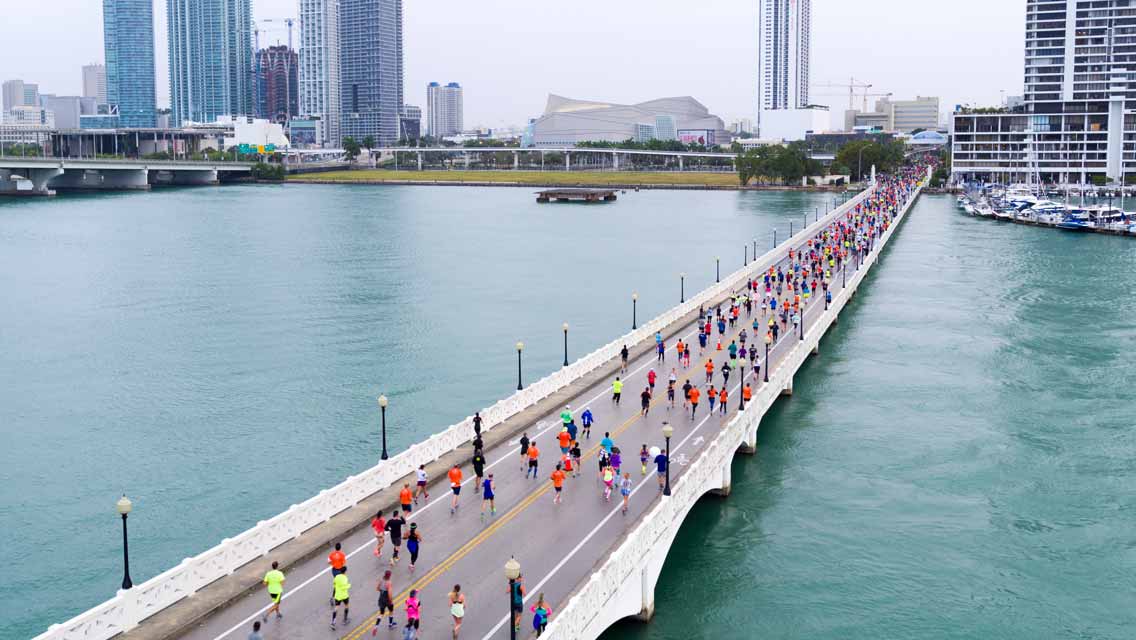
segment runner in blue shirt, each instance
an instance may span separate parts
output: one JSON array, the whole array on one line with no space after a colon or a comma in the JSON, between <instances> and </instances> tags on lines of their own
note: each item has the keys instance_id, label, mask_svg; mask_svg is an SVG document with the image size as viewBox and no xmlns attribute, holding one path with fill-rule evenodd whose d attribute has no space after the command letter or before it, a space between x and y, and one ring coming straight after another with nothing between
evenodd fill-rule
<instances>
[{"instance_id":1,"label":"runner in blue shirt","mask_svg":"<svg viewBox=\"0 0 1136 640\"><path fill-rule=\"evenodd\" d=\"M581 418L584 437L590 439L590 431L594 420L593 415L590 410L590 408L585 408L584 412L580 416Z\"/></svg>"},{"instance_id":2,"label":"runner in blue shirt","mask_svg":"<svg viewBox=\"0 0 1136 640\"><path fill-rule=\"evenodd\" d=\"M605 437L602 439L600 444L610 456L612 449L614 443L610 437L610 433L605 432Z\"/></svg>"}]
</instances>

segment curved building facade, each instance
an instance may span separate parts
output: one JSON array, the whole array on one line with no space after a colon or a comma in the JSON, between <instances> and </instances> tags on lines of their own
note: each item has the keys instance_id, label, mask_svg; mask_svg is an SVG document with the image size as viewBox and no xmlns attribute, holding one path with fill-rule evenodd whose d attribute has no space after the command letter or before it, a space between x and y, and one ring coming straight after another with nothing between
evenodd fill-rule
<instances>
[{"instance_id":1,"label":"curved building facade","mask_svg":"<svg viewBox=\"0 0 1136 640\"><path fill-rule=\"evenodd\" d=\"M704 105L690 96L663 98L630 105L572 99L550 93L543 115L531 124L531 136L526 134L526 139L533 147L562 147L588 141L618 142L630 139L640 140L651 137L687 141L704 140L703 144L711 145L726 142L730 139L722 119L710 113Z\"/></svg>"}]
</instances>

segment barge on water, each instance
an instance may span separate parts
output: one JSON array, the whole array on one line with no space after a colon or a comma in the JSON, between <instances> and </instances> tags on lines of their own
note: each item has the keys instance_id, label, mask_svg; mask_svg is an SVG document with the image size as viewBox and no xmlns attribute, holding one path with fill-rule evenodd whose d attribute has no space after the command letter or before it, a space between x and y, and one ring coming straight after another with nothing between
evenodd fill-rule
<instances>
[{"instance_id":1,"label":"barge on water","mask_svg":"<svg viewBox=\"0 0 1136 640\"><path fill-rule=\"evenodd\" d=\"M569 188L558 188L538 191L536 199L537 203L545 203L553 201L562 202L583 202L587 203L598 202L611 202L617 200L616 189Z\"/></svg>"}]
</instances>

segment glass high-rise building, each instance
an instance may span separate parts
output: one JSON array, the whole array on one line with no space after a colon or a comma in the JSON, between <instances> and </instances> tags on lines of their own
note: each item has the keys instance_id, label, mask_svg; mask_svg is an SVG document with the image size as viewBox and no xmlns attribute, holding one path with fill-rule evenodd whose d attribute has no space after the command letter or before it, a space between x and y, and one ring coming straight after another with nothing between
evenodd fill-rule
<instances>
[{"instance_id":1,"label":"glass high-rise building","mask_svg":"<svg viewBox=\"0 0 1136 640\"><path fill-rule=\"evenodd\" d=\"M256 75L257 89L257 117L285 124L294 116L298 115L298 60L296 52L284 45L276 45L258 51Z\"/></svg>"},{"instance_id":2,"label":"glass high-rise building","mask_svg":"<svg viewBox=\"0 0 1136 640\"><path fill-rule=\"evenodd\" d=\"M252 116L255 112L253 101L253 55L251 37L251 0L167 0L168 15L169 67L172 119L171 126L181 126L185 121L213 122L220 116Z\"/></svg>"},{"instance_id":3,"label":"glass high-rise building","mask_svg":"<svg viewBox=\"0 0 1136 640\"><path fill-rule=\"evenodd\" d=\"M152 0L103 0L105 70L106 78L106 102L111 108L111 113L117 113L119 127L154 127L156 119L153 8Z\"/></svg>"},{"instance_id":4,"label":"glass high-rise building","mask_svg":"<svg viewBox=\"0 0 1136 640\"><path fill-rule=\"evenodd\" d=\"M320 129L322 139L316 142L325 146L337 147L340 143L340 122L341 112L339 20L340 0L299 0L301 44L299 54L299 110L302 115L320 118L322 125Z\"/></svg>"},{"instance_id":5,"label":"glass high-rise building","mask_svg":"<svg viewBox=\"0 0 1136 640\"><path fill-rule=\"evenodd\" d=\"M403 20L402 0L340 0L339 22L340 58L341 133L343 137L352 137L358 142L371 135L380 146L394 143L399 137L400 113L403 103Z\"/></svg>"}]
</instances>

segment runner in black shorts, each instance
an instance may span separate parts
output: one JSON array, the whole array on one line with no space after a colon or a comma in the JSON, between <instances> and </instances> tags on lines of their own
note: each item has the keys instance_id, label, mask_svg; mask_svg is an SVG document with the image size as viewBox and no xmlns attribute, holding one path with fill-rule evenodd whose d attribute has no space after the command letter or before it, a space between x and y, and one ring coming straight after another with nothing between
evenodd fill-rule
<instances>
[{"instance_id":1,"label":"runner in black shorts","mask_svg":"<svg viewBox=\"0 0 1136 640\"><path fill-rule=\"evenodd\" d=\"M674 381L668 382L667 395L667 399L669 402L671 408L674 408L675 396Z\"/></svg>"},{"instance_id":2,"label":"runner in black shorts","mask_svg":"<svg viewBox=\"0 0 1136 640\"><path fill-rule=\"evenodd\" d=\"M390 564L393 565L397 563L399 559L399 553L402 542L402 528L407 523L398 510L394 510L387 522L386 527L393 549L393 555Z\"/></svg>"}]
</instances>

